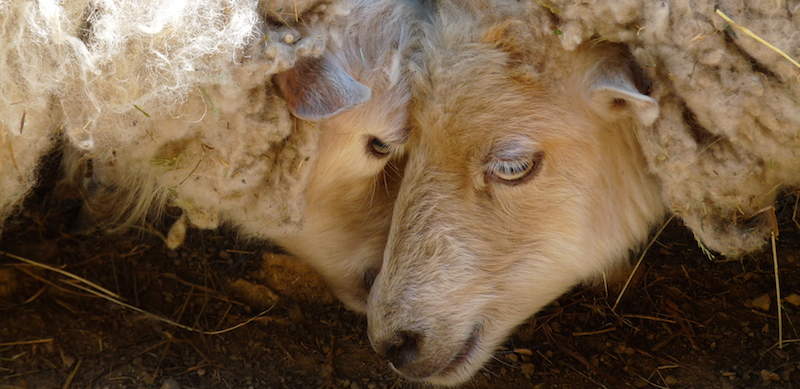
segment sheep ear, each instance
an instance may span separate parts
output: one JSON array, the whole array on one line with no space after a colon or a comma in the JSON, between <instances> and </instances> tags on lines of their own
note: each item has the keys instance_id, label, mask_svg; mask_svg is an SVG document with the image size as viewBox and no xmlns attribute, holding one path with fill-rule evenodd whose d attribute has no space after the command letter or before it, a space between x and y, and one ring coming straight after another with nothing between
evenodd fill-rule
<instances>
[{"instance_id":1,"label":"sheep ear","mask_svg":"<svg viewBox=\"0 0 800 389\"><path fill-rule=\"evenodd\" d=\"M312 121L325 119L343 111L368 101L371 95L370 88L356 81L339 66L324 57L301 60L291 69L276 75L274 80L288 104L290 111L299 118Z\"/></svg>"},{"instance_id":2,"label":"sheep ear","mask_svg":"<svg viewBox=\"0 0 800 389\"><path fill-rule=\"evenodd\" d=\"M646 126L652 125L659 116L659 106L656 100L640 92L635 85L627 71L622 69L618 70L611 70L596 72L589 87L589 95L593 104L603 114L618 114L624 111L636 117L640 123Z\"/></svg>"}]
</instances>

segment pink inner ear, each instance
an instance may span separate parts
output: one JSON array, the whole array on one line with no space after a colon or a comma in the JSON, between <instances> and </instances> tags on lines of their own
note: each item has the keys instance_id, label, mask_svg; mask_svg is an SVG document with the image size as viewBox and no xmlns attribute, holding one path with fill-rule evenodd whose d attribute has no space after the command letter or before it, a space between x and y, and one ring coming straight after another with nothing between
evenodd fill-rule
<instances>
[{"instance_id":1,"label":"pink inner ear","mask_svg":"<svg viewBox=\"0 0 800 389\"><path fill-rule=\"evenodd\" d=\"M623 109L627 107L627 102L625 99L619 98L614 98L612 101L612 107L615 109Z\"/></svg>"},{"instance_id":2,"label":"pink inner ear","mask_svg":"<svg viewBox=\"0 0 800 389\"><path fill-rule=\"evenodd\" d=\"M321 120L363 103L369 100L371 93L369 88L355 80L339 66L323 57L299 60L295 67L275 76L275 82L281 91L292 113L299 118L307 120Z\"/></svg>"},{"instance_id":3,"label":"pink inner ear","mask_svg":"<svg viewBox=\"0 0 800 389\"><path fill-rule=\"evenodd\" d=\"M626 111L633 116L642 124L646 126L653 125L659 114L659 107L657 101L639 91L627 75L615 69L599 74L594 75L594 79L589 87L589 95L595 107L602 114L608 113L614 115Z\"/></svg>"}]
</instances>

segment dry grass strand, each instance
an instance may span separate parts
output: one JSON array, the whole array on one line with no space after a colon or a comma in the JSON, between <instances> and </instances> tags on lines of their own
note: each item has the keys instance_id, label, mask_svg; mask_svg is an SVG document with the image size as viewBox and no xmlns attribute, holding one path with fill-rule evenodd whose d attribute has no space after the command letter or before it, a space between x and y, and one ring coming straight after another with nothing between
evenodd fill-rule
<instances>
[{"instance_id":1,"label":"dry grass strand","mask_svg":"<svg viewBox=\"0 0 800 389\"><path fill-rule=\"evenodd\" d=\"M735 22L722 12L721 10L717 9L716 14L723 18L726 22L735 27L743 32L747 35L756 40L787 59L793 64L800 69L800 64L790 56L784 52L763 39L748 29L742 26Z\"/></svg>"}]
</instances>

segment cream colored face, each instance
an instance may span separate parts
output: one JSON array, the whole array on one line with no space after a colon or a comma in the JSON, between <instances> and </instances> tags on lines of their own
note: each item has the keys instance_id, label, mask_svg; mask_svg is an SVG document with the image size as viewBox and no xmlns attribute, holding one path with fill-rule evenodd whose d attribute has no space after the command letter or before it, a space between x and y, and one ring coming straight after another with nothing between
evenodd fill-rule
<instances>
[{"instance_id":1,"label":"cream colored face","mask_svg":"<svg viewBox=\"0 0 800 389\"><path fill-rule=\"evenodd\" d=\"M650 226L664 214L657 182L648 174L635 135L635 125L658 114L657 103L636 89L624 51L612 45L576 53L564 53L555 48L538 59L555 65L528 66L526 53L508 52L510 46L492 41L507 38L505 20L482 35L479 26L454 17L458 24L443 24L426 49L425 73L413 101L411 139L407 147L407 162L394 210L382 268L371 291L368 304L369 336L375 350L388 358L397 371L409 379L444 385L463 383L482 366L516 326L578 282L597 276L620 260L648 234Z\"/></svg>"},{"instance_id":2,"label":"cream colored face","mask_svg":"<svg viewBox=\"0 0 800 389\"><path fill-rule=\"evenodd\" d=\"M392 97L373 93L374 100L320 123L319 158L314 162L306 192L305 224L300 235L284 237L277 240L289 251L308 263L324 277L337 296L349 309L365 313L367 295L373 279L380 268L394 202L402 173L404 148L407 137L407 115L403 105L385 101L380 97Z\"/></svg>"},{"instance_id":3,"label":"cream colored face","mask_svg":"<svg viewBox=\"0 0 800 389\"><path fill-rule=\"evenodd\" d=\"M603 158L592 145L593 135L581 132L592 126L581 117L573 114L569 121L552 120L547 116L526 115L519 123L493 109L469 109L447 108L448 113L427 115L424 108L414 132L422 135L413 141L394 213L383 266L371 294L368 310L371 340L380 353L386 354L404 376L436 384L450 384L465 380L485 362L520 322L601 266L597 263L582 263L595 247L592 225L599 222L591 211L603 182L596 167ZM519 95L521 107L537 106L557 114L561 109L545 94L539 101ZM417 344L413 359L394 356L410 340Z\"/></svg>"},{"instance_id":4,"label":"cream colored face","mask_svg":"<svg viewBox=\"0 0 800 389\"><path fill-rule=\"evenodd\" d=\"M403 165L405 146L409 137L408 129L410 89L407 72L420 32L420 8L416 1L359 1L338 34L333 34L327 52L321 57L300 65L276 78L292 112L301 119L314 120L319 131L318 159L314 160L305 194L306 206L303 231L299 235L279 237L277 242L308 263L324 277L339 298L351 309L364 313L369 288L381 265L393 207Z\"/></svg>"}]
</instances>

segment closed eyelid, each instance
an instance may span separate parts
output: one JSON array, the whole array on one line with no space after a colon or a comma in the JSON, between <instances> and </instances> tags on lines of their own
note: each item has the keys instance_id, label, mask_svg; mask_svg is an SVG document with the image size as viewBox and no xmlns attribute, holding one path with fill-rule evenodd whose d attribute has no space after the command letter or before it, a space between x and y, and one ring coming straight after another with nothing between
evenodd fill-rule
<instances>
[{"instance_id":1,"label":"closed eyelid","mask_svg":"<svg viewBox=\"0 0 800 389\"><path fill-rule=\"evenodd\" d=\"M399 145L403 145L407 143L410 137L411 129L407 126L398 130L390 132L381 138L384 142L388 144Z\"/></svg>"},{"instance_id":2,"label":"closed eyelid","mask_svg":"<svg viewBox=\"0 0 800 389\"><path fill-rule=\"evenodd\" d=\"M529 151L522 156L511 159L499 158L495 156L485 164L484 176L493 181L508 185L517 185L526 183L536 175L541 168L543 152L531 152Z\"/></svg>"},{"instance_id":3,"label":"closed eyelid","mask_svg":"<svg viewBox=\"0 0 800 389\"><path fill-rule=\"evenodd\" d=\"M487 156L485 161L486 163L497 160L508 161L514 161L527 158L540 152L538 147L535 147L527 142L523 144L517 144L497 146L493 147L491 152Z\"/></svg>"}]
</instances>

